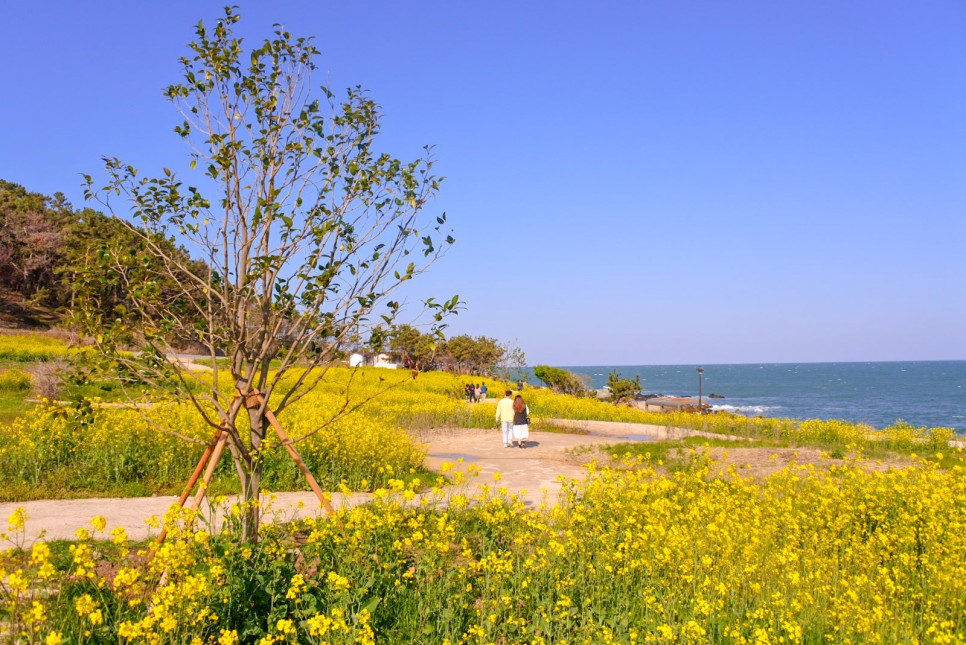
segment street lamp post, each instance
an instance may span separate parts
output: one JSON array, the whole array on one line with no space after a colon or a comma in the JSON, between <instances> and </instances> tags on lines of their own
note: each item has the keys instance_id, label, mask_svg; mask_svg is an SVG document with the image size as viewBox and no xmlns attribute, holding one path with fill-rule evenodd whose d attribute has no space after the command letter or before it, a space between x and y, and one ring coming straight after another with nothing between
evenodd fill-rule
<instances>
[{"instance_id":1,"label":"street lamp post","mask_svg":"<svg viewBox=\"0 0 966 645\"><path fill-rule=\"evenodd\" d=\"M699 413L703 411L702 400L702 387L703 367L698 367L696 370L698 374L699 394L699 405L698 409Z\"/></svg>"}]
</instances>

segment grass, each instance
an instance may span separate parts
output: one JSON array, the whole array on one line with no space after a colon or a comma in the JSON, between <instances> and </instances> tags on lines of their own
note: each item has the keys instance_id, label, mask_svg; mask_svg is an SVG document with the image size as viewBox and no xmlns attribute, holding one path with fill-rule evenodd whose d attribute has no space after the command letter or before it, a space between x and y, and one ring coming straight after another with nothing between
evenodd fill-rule
<instances>
[{"instance_id":1,"label":"grass","mask_svg":"<svg viewBox=\"0 0 966 645\"><path fill-rule=\"evenodd\" d=\"M913 457L925 458L942 469L966 468L966 450L959 448L919 452L869 444L861 446L841 446L836 444L822 445L822 441L796 442L784 440L757 440L748 442L700 437L688 437L680 440L631 442L599 447L583 447L584 452L601 450L617 461L638 459L645 463L663 465L671 471L691 469L703 460L696 460L690 451L695 448L720 448L732 450L739 448L812 449L823 450L828 458L841 461L858 456L871 461L883 461ZM582 454L582 448L577 448L575 454Z\"/></svg>"},{"instance_id":2,"label":"grass","mask_svg":"<svg viewBox=\"0 0 966 645\"><path fill-rule=\"evenodd\" d=\"M0 391L0 426L9 424L22 415L35 404L27 401L30 392L16 391Z\"/></svg>"},{"instance_id":3,"label":"grass","mask_svg":"<svg viewBox=\"0 0 966 645\"><path fill-rule=\"evenodd\" d=\"M20 481L7 483L0 491L0 502L13 502L25 500L62 500L107 497L129 498L171 495L180 495L185 482L156 482L147 477L140 481L111 483L92 488L77 486L76 477L71 468L53 469L40 484ZM237 494L239 487L237 477L215 475L207 491L210 496ZM304 490L309 490L307 484Z\"/></svg>"},{"instance_id":4,"label":"grass","mask_svg":"<svg viewBox=\"0 0 966 645\"><path fill-rule=\"evenodd\" d=\"M71 401L80 401L84 399L90 399L109 403L126 402L129 395L137 398L138 394L147 397L152 391L147 388L125 388L116 380L103 379L85 383L65 382L57 399ZM11 423L36 405L37 394L30 389L12 389L0 387L0 427ZM29 371L31 365L44 361L25 362L8 360L0 360L0 373L9 370Z\"/></svg>"},{"instance_id":5,"label":"grass","mask_svg":"<svg viewBox=\"0 0 966 645\"><path fill-rule=\"evenodd\" d=\"M125 387L118 380L97 380L84 383L66 383L59 398L63 400L78 401L86 398L107 402L118 402L127 401L129 396L136 398L149 395L151 391L149 388L133 388L129 386Z\"/></svg>"},{"instance_id":6,"label":"grass","mask_svg":"<svg viewBox=\"0 0 966 645\"><path fill-rule=\"evenodd\" d=\"M726 449L749 448L788 448L799 447L784 441L739 441L702 437L687 437L676 440L637 441L597 447L595 448L607 454L613 459L627 464L636 462L653 466L661 466L671 472L690 471L707 463L708 459L706 455L693 452L697 448L722 448Z\"/></svg>"},{"instance_id":7,"label":"grass","mask_svg":"<svg viewBox=\"0 0 966 645\"><path fill-rule=\"evenodd\" d=\"M588 435L592 433L589 430L581 428L577 428L566 426L561 426L555 425L550 422L541 421L533 426L533 431L565 434L582 435Z\"/></svg>"},{"instance_id":8,"label":"grass","mask_svg":"<svg viewBox=\"0 0 966 645\"><path fill-rule=\"evenodd\" d=\"M93 539L89 540L52 540L46 543L50 549L49 561L59 573L69 572L75 564L73 558L73 550L80 544L88 544L102 558L101 562L107 563L109 558L117 558L119 549L111 540L101 539ZM125 548L135 551L149 549L151 545L151 540L130 540L125 543Z\"/></svg>"},{"instance_id":9,"label":"grass","mask_svg":"<svg viewBox=\"0 0 966 645\"><path fill-rule=\"evenodd\" d=\"M746 442L700 437L687 437L678 440L662 441L644 441L623 443L608 446L604 449L613 457L620 458L627 456L648 458L652 460L665 458L671 450L686 449L697 447L720 447L724 448L749 447L790 447L784 442Z\"/></svg>"}]
</instances>

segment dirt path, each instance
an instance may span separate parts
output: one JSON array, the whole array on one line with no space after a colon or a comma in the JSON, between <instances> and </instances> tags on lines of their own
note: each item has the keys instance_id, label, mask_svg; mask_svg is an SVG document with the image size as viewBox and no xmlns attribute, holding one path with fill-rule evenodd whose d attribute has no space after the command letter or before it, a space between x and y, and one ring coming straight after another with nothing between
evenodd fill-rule
<instances>
[{"instance_id":1,"label":"dirt path","mask_svg":"<svg viewBox=\"0 0 966 645\"><path fill-rule=\"evenodd\" d=\"M496 430L457 429L425 432L418 437L427 447L427 468L438 471L445 462L455 463L463 457L463 471L471 464L479 467L481 473L470 482L470 487L482 484L494 484L494 473L501 472L499 485L513 492L524 492L528 503L538 504L548 497L555 497L561 486L557 476L577 478L583 476L583 470L566 452L574 446L621 442L626 439L615 437L532 432L526 449L502 447L500 432ZM178 498L174 495L142 498L106 498L63 500L46 500L0 504L0 531L6 530L6 519L17 507L24 507L28 516L27 538L30 542L43 534L47 540L74 539L77 528L87 527L94 516L106 517L108 530L122 525L131 539L144 539L155 533L146 522L150 517L163 515ZM321 513L317 498L310 492L273 493L266 517L267 521L280 521ZM362 493L345 496L333 492L332 503L336 506L364 503L372 496Z\"/></svg>"},{"instance_id":2,"label":"dirt path","mask_svg":"<svg viewBox=\"0 0 966 645\"><path fill-rule=\"evenodd\" d=\"M545 501L554 501L562 486L560 478L580 479L585 472L580 462L571 456L570 451L574 447L613 444L625 442L627 437L537 432L531 432L525 448L503 448L500 430L470 430L460 429L428 433L424 437L427 448L426 466L432 470L439 470L443 464L463 458L465 465L474 465L480 469L473 483L504 487L509 491L520 494L528 504L538 505ZM498 482L494 477L497 472L501 475Z\"/></svg>"},{"instance_id":3,"label":"dirt path","mask_svg":"<svg viewBox=\"0 0 966 645\"><path fill-rule=\"evenodd\" d=\"M426 468L439 472L447 461L464 472L472 466L480 472L460 491L472 494L476 486L487 485L520 494L526 504L535 506L556 500L564 479L581 479L586 474L581 463L596 454L595 447L635 440L662 440L705 435L699 432L641 424L598 422L565 422L576 432L593 432L589 434L531 432L526 448L504 448L499 430L459 429L434 430L418 433L414 438L426 446ZM145 521L152 517L162 516L178 498L172 496L125 499L109 498L70 500L50 500L0 504L0 532L5 528L5 519L18 507L24 507L28 516L28 540L36 539L42 532L48 540L73 539L78 528L87 527L94 516L107 518L108 530L121 525L132 539L144 539L155 533ZM735 464L744 475L764 476L794 463L826 467L835 461L817 449L793 449L757 448L742 438L711 435L735 440L734 449L712 448L711 453L724 468ZM268 501L265 521L284 521L321 513L317 498L310 492L274 493ZM372 495L359 493L346 496L332 493L333 506L361 504L370 499ZM870 464L868 468L879 469L905 465L900 459ZM587 447L585 460L573 456L575 447ZM208 517L215 526L220 518ZM553 425L564 425L558 419Z\"/></svg>"}]
</instances>

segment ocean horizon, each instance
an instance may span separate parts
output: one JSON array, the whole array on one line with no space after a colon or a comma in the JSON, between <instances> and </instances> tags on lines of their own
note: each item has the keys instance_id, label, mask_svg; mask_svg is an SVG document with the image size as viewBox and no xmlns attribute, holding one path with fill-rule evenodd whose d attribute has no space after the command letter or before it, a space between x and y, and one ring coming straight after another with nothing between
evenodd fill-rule
<instances>
[{"instance_id":1,"label":"ocean horizon","mask_svg":"<svg viewBox=\"0 0 966 645\"><path fill-rule=\"evenodd\" d=\"M966 433L966 360L904 361L710 364L702 365L702 394L725 397L707 399L713 408L745 415L802 419L840 419L884 428L901 420L917 426L954 428L960 434ZM577 374L588 376L594 389L606 385L608 376L615 368L624 378L640 376L644 394L660 394L674 396L698 396L698 364L688 365L626 365L560 366ZM538 383L531 370L529 380Z\"/></svg>"}]
</instances>

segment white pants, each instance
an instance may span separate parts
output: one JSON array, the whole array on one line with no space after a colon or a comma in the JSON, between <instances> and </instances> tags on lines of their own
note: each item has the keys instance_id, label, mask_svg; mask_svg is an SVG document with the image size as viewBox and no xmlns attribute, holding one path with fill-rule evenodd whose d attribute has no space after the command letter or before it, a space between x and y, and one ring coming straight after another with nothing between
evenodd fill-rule
<instances>
[{"instance_id":1,"label":"white pants","mask_svg":"<svg viewBox=\"0 0 966 645\"><path fill-rule=\"evenodd\" d=\"M508 422L505 421L501 423L503 445L509 445L512 440L514 426L512 421Z\"/></svg>"},{"instance_id":2,"label":"white pants","mask_svg":"<svg viewBox=\"0 0 966 645\"><path fill-rule=\"evenodd\" d=\"M528 438L529 430L529 426L526 424L522 425L512 425L512 435L514 440L521 441Z\"/></svg>"}]
</instances>

